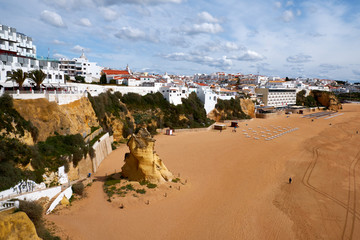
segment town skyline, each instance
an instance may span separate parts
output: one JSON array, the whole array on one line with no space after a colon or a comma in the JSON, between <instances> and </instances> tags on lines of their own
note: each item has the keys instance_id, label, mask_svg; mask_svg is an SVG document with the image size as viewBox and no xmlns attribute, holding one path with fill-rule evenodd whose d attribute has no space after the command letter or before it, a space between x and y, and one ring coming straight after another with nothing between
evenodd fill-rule
<instances>
[{"instance_id":1,"label":"town skyline","mask_svg":"<svg viewBox=\"0 0 360 240\"><path fill-rule=\"evenodd\" d=\"M35 0L23 3L18 0L7 2L0 0L3 6L0 10L0 24L8 25L33 38L34 43L37 47L37 55L52 58L65 57L69 59L80 56L82 50L92 60L97 62L101 66L120 69L129 64L131 68L137 71L190 75L197 73L226 72L277 76L321 78L356 81L360 78L360 51L357 44L360 34L358 9L359 3L352 1L318 1L314 3L310 1L265 1L259 0L251 3L230 1L225 3L218 1L198 1L194 3L181 0L138 0L134 1L86 0L79 1L65 0L54 2L46 0Z\"/></svg>"}]
</instances>

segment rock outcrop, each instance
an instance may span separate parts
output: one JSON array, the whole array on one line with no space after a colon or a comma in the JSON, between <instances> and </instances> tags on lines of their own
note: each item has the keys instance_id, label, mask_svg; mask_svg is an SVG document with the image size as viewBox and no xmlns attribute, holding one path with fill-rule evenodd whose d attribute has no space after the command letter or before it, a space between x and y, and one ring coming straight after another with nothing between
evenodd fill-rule
<instances>
[{"instance_id":1,"label":"rock outcrop","mask_svg":"<svg viewBox=\"0 0 360 240\"><path fill-rule=\"evenodd\" d=\"M14 100L14 107L24 119L29 120L32 122L34 126L38 128L39 132L38 141L44 141L48 137L54 135L55 131L61 135L81 133L84 137L91 132L91 127L95 127L99 126L97 118L90 102L87 98L81 98L81 99L65 105L59 105L54 102L50 102L44 98L43 99L21 100Z\"/></svg>"},{"instance_id":2,"label":"rock outcrop","mask_svg":"<svg viewBox=\"0 0 360 240\"><path fill-rule=\"evenodd\" d=\"M240 99L240 104L241 108L244 113L252 118L255 118L255 106L254 102L250 99Z\"/></svg>"},{"instance_id":3,"label":"rock outcrop","mask_svg":"<svg viewBox=\"0 0 360 240\"><path fill-rule=\"evenodd\" d=\"M155 141L147 130L142 128L136 135L134 134L132 135L127 144L129 148L130 152L125 154L125 163L122 168L122 175L130 180L135 181L139 181L146 180L153 183L158 183L166 181L172 181L173 175L166 167L162 161L159 157L154 151L154 147Z\"/></svg>"},{"instance_id":4,"label":"rock outcrop","mask_svg":"<svg viewBox=\"0 0 360 240\"><path fill-rule=\"evenodd\" d=\"M314 97L321 105L326 107L330 110L335 111L342 109L342 106L340 102L337 97L333 93L322 91L312 91L311 93Z\"/></svg>"},{"instance_id":5,"label":"rock outcrop","mask_svg":"<svg viewBox=\"0 0 360 240\"><path fill-rule=\"evenodd\" d=\"M34 225L27 215L23 212L19 212L13 213L8 211L0 213L0 239L15 240L21 239L34 240L42 240L38 236Z\"/></svg>"}]
</instances>

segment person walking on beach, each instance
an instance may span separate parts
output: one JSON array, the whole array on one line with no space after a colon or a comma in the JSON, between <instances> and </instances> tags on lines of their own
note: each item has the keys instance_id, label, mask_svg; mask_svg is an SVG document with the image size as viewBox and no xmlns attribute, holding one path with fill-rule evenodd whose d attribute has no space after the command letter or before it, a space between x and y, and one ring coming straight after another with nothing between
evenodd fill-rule
<instances>
[{"instance_id":1,"label":"person walking on beach","mask_svg":"<svg viewBox=\"0 0 360 240\"><path fill-rule=\"evenodd\" d=\"M289 184L291 184L292 180L291 176L289 179Z\"/></svg>"}]
</instances>

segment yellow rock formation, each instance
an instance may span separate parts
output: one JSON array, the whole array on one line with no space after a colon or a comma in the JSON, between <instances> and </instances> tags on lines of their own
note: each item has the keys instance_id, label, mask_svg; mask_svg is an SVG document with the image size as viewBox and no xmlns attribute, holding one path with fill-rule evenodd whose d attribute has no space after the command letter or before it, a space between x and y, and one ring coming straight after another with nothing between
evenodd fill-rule
<instances>
[{"instance_id":1,"label":"yellow rock formation","mask_svg":"<svg viewBox=\"0 0 360 240\"><path fill-rule=\"evenodd\" d=\"M248 115L252 118L255 118L255 106L254 102L250 99L240 99L240 105L243 112Z\"/></svg>"},{"instance_id":2,"label":"yellow rock formation","mask_svg":"<svg viewBox=\"0 0 360 240\"><path fill-rule=\"evenodd\" d=\"M20 212L12 213L12 211L6 211L0 213L0 239L13 240L21 240L19 239L28 240L42 240L37 235L35 227L32 222L24 212Z\"/></svg>"},{"instance_id":3,"label":"yellow rock formation","mask_svg":"<svg viewBox=\"0 0 360 240\"><path fill-rule=\"evenodd\" d=\"M14 100L14 107L24 119L29 120L38 128L39 132L38 141L44 141L49 136L53 136L55 131L62 135L79 133L83 135L90 134L92 126L98 126L99 124L94 111L89 100L86 98L81 98L81 99L66 105L59 105L54 102L50 102L44 98L43 99L21 100Z\"/></svg>"},{"instance_id":4,"label":"yellow rock formation","mask_svg":"<svg viewBox=\"0 0 360 240\"><path fill-rule=\"evenodd\" d=\"M132 135L127 144L129 148L130 152L125 154L125 163L122 168L122 175L130 180L137 181L146 180L153 183L157 183L167 181L171 181L174 175L168 170L159 157L154 151L154 147L155 141L147 130L142 128L137 135Z\"/></svg>"},{"instance_id":5,"label":"yellow rock formation","mask_svg":"<svg viewBox=\"0 0 360 240\"><path fill-rule=\"evenodd\" d=\"M60 203L64 206L68 206L70 203L68 199L67 200L66 196L64 196Z\"/></svg>"},{"instance_id":6,"label":"yellow rock formation","mask_svg":"<svg viewBox=\"0 0 360 240\"><path fill-rule=\"evenodd\" d=\"M343 108L340 102L334 94L329 92L319 91L315 91L317 92L312 92L313 96L314 94L315 96L321 105L326 107L330 110L337 111Z\"/></svg>"}]
</instances>

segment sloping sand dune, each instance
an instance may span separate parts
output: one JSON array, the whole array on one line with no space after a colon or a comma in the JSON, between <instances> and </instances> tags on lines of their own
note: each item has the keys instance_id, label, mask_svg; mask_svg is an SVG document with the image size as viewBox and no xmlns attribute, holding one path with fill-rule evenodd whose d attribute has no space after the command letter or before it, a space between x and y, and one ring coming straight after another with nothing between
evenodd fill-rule
<instances>
[{"instance_id":1,"label":"sloping sand dune","mask_svg":"<svg viewBox=\"0 0 360 240\"><path fill-rule=\"evenodd\" d=\"M133 205L127 204L123 210L107 201L102 189L102 182L95 182L88 190L88 197L73 204L70 210L63 210L47 217L63 230L63 236L68 236L72 239L360 239L360 197L355 194L360 188L359 172L360 146L360 135L355 132L360 130L360 105L344 105L343 115L328 119L305 119L300 115L282 116L272 119L255 119L241 124L235 134L230 128L220 133L216 131L183 133L178 133L174 136L157 136L156 151L167 166L176 176L179 172L182 179L187 179L187 184L179 191L169 191L168 197L159 197L166 190L159 190L159 196L149 196L150 205L139 202ZM121 168L127 148L124 146L111 154L102 164L96 176L100 178ZM269 137L275 135L279 137L266 141L264 136ZM290 176L293 180L292 184L287 184Z\"/></svg>"}]
</instances>

